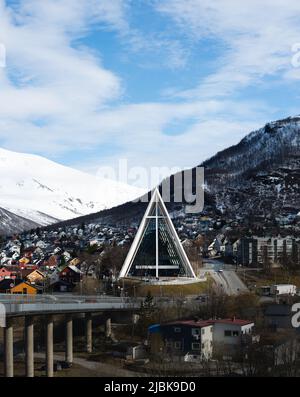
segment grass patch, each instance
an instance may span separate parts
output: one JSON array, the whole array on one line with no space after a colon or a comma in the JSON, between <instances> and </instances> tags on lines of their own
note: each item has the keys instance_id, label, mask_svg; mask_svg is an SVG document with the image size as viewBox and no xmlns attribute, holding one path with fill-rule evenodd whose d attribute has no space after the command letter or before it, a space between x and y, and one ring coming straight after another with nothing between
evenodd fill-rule
<instances>
[{"instance_id":1,"label":"grass patch","mask_svg":"<svg viewBox=\"0 0 300 397\"><path fill-rule=\"evenodd\" d=\"M249 270L245 272L245 283L249 286L254 286L259 287L272 285L277 284L291 284L295 285L300 289L300 273L291 275L281 269L273 269L270 273L266 273L262 271ZM244 280L244 273L240 277Z\"/></svg>"},{"instance_id":2,"label":"grass patch","mask_svg":"<svg viewBox=\"0 0 300 397\"><path fill-rule=\"evenodd\" d=\"M175 285L154 285L139 281L140 280L134 280L128 279L124 280L124 287L127 292L129 296L146 296L149 291L152 296L175 296L177 297L191 295L197 295L209 292L213 284L213 280L208 276L207 281L197 282L189 284Z\"/></svg>"}]
</instances>

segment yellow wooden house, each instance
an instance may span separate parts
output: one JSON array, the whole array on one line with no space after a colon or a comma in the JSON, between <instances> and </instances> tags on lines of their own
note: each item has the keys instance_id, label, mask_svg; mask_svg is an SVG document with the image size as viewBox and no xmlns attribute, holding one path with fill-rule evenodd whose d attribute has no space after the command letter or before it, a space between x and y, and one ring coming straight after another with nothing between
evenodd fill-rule
<instances>
[{"instance_id":1,"label":"yellow wooden house","mask_svg":"<svg viewBox=\"0 0 300 397\"><path fill-rule=\"evenodd\" d=\"M34 295L37 294L38 290L35 286L28 283L22 280L6 279L5 279L0 282L0 293L17 294L30 294Z\"/></svg>"},{"instance_id":2,"label":"yellow wooden house","mask_svg":"<svg viewBox=\"0 0 300 397\"><path fill-rule=\"evenodd\" d=\"M13 294L30 294L34 295L37 294L38 291L36 287L26 282L22 282L18 284L11 288L10 293Z\"/></svg>"}]
</instances>

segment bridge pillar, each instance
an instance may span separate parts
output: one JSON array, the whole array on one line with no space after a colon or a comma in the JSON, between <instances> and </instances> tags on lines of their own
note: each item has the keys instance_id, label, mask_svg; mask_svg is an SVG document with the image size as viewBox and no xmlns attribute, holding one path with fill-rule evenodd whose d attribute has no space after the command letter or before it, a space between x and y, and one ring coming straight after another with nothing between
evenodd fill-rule
<instances>
[{"instance_id":1,"label":"bridge pillar","mask_svg":"<svg viewBox=\"0 0 300 397\"><path fill-rule=\"evenodd\" d=\"M34 377L34 320L32 316L26 316L25 319L25 347L26 357L25 361L26 367L26 377Z\"/></svg>"},{"instance_id":2,"label":"bridge pillar","mask_svg":"<svg viewBox=\"0 0 300 397\"><path fill-rule=\"evenodd\" d=\"M46 319L46 373L47 377L53 377L54 373L53 364L54 364L53 359L53 316L49 315Z\"/></svg>"},{"instance_id":3,"label":"bridge pillar","mask_svg":"<svg viewBox=\"0 0 300 397\"><path fill-rule=\"evenodd\" d=\"M66 362L69 362L67 363L72 364L73 360L73 323L72 316L67 314L66 319Z\"/></svg>"},{"instance_id":4,"label":"bridge pillar","mask_svg":"<svg viewBox=\"0 0 300 397\"><path fill-rule=\"evenodd\" d=\"M14 375L14 361L13 354L13 331L12 320L8 319L6 321L6 326L4 329L4 345L5 363L4 368L5 366L5 377L13 377Z\"/></svg>"},{"instance_id":5,"label":"bridge pillar","mask_svg":"<svg viewBox=\"0 0 300 397\"><path fill-rule=\"evenodd\" d=\"M92 351L92 315L91 313L87 313L85 314L86 328L86 351L89 353L93 352Z\"/></svg>"},{"instance_id":6,"label":"bridge pillar","mask_svg":"<svg viewBox=\"0 0 300 397\"><path fill-rule=\"evenodd\" d=\"M106 321L105 326L105 334L107 338L110 338L111 336L111 320L109 317Z\"/></svg>"}]
</instances>

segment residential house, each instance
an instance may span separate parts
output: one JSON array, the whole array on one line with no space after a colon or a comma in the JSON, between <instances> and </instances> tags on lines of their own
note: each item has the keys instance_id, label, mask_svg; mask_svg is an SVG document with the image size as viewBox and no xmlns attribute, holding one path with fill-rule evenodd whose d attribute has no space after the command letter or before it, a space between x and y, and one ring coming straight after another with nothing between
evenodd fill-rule
<instances>
[{"instance_id":1,"label":"residential house","mask_svg":"<svg viewBox=\"0 0 300 397\"><path fill-rule=\"evenodd\" d=\"M213 335L214 355L218 355L220 353L225 355L229 355L238 351L243 344L251 343L255 341L253 333L254 327L254 322L233 317L234 318L228 319L224 319L210 320L210 324L213 325Z\"/></svg>"},{"instance_id":2,"label":"residential house","mask_svg":"<svg viewBox=\"0 0 300 397\"><path fill-rule=\"evenodd\" d=\"M36 269L34 271L30 270L28 274L25 277L25 278L29 283L34 284L39 284L43 283L43 282L46 278L46 276L40 270Z\"/></svg>"},{"instance_id":3,"label":"residential house","mask_svg":"<svg viewBox=\"0 0 300 397\"><path fill-rule=\"evenodd\" d=\"M56 268L58 265L58 257L56 255L52 255L50 256L49 256L47 260L44 262L44 266L48 269L52 270Z\"/></svg>"},{"instance_id":4,"label":"residential house","mask_svg":"<svg viewBox=\"0 0 300 397\"><path fill-rule=\"evenodd\" d=\"M30 259L26 257L22 257L19 261L20 266L25 268L27 264L28 265L30 263Z\"/></svg>"},{"instance_id":5,"label":"residential house","mask_svg":"<svg viewBox=\"0 0 300 397\"><path fill-rule=\"evenodd\" d=\"M209 256L213 257L218 255L220 252L221 247L222 243L220 238L216 237L213 241L208 247L208 252Z\"/></svg>"},{"instance_id":6,"label":"residential house","mask_svg":"<svg viewBox=\"0 0 300 397\"><path fill-rule=\"evenodd\" d=\"M231 241L226 237L222 242L220 246L220 252L223 257L225 257L229 258L233 256L233 247Z\"/></svg>"},{"instance_id":7,"label":"residential house","mask_svg":"<svg viewBox=\"0 0 300 397\"><path fill-rule=\"evenodd\" d=\"M6 267L2 267L1 269L0 267L0 281L4 280L5 279L14 279L16 278L16 274L7 268Z\"/></svg>"},{"instance_id":8,"label":"residential house","mask_svg":"<svg viewBox=\"0 0 300 397\"><path fill-rule=\"evenodd\" d=\"M69 265L76 266L78 266L80 263L81 262L79 258L75 257L77 258L72 258L74 259L70 260Z\"/></svg>"},{"instance_id":9,"label":"residential house","mask_svg":"<svg viewBox=\"0 0 300 397\"><path fill-rule=\"evenodd\" d=\"M59 274L59 280L67 282L71 284L76 284L80 282L81 280L82 273L81 272L76 266L72 265L68 265L62 269Z\"/></svg>"},{"instance_id":10,"label":"residential house","mask_svg":"<svg viewBox=\"0 0 300 397\"><path fill-rule=\"evenodd\" d=\"M254 323L251 321L232 318L233 319L204 320L182 320L161 324L157 324L149 327L149 338L151 353L177 357L181 357L185 362L196 362L216 356L231 357L236 353L239 353L243 347L259 341L259 337L253 333Z\"/></svg>"},{"instance_id":11,"label":"residential house","mask_svg":"<svg viewBox=\"0 0 300 397\"><path fill-rule=\"evenodd\" d=\"M208 359L212 356L213 342L213 327L211 323L207 321L182 320L149 327L150 342L151 352L154 353L165 353L172 356L179 356L183 358L188 353L195 355L201 356L202 359ZM157 343L157 334L159 334L161 339L161 345Z\"/></svg>"},{"instance_id":12,"label":"residential house","mask_svg":"<svg viewBox=\"0 0 300 397\"><path fill-rule=\"evenodd\" d=\"M36 287L20 279L5 279L0 282L0 293L21 294L31 294L33 295L37 294L38 290Z\"/></svg>"}]
</instances>

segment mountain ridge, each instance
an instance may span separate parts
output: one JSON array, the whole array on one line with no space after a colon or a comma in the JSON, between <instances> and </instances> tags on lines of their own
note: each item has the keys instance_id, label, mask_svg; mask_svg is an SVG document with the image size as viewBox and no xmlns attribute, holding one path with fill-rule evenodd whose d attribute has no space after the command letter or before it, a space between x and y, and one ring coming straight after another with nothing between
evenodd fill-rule
<instances>
[{"instance_id":1,"label":"mountain ridge","mask_svg":"<svg viewBox=\"0 0 300 397\"><path fill-rule=\"evenodd\" d=\"M251 132L236 144L217 153L200 164L205 168L205 204L204 213L208 208L217 216L223 214L230 218L241 217L250 219L256 216L275 217L290 213L299 213L300 207L300 116L295 116L267 123L264 127ZM121 204L95 212L94 212L53 224L47 227L54 228L65 225L74 225L84 222L104 223L128 225L138 224L148 203L134 203L129 200ZM185 216L185 205L180 203L167 203L167 207L173 216ZM171 185L175 177L171 176Z\"/></svg>"},{"instance_id":2,"label":"mountain ridge","mask_svg":"<svg viewBox=\"0 0 300 397\"><path fill-rule=\"evenodd\" d=\"M300 116L294 116L268 123L263 127L248 134L238 143L217 153L199 165L205 167L205 180L206 194L205 207L212 207L215 214L225 214L229 217L243 216L251 218L255 213L266 216L266 212L272 213L276 217L290 211L295 212L300 212ZM146 207L146 203L132 203L128 202L114 208L78 218L80 222L86 221L91 222L137 224L140 220ZM184 204L172 203L166 206L175 214L184 214ZM68 225L74 221L67 221Z\"/></svg>"}]
</instances>

